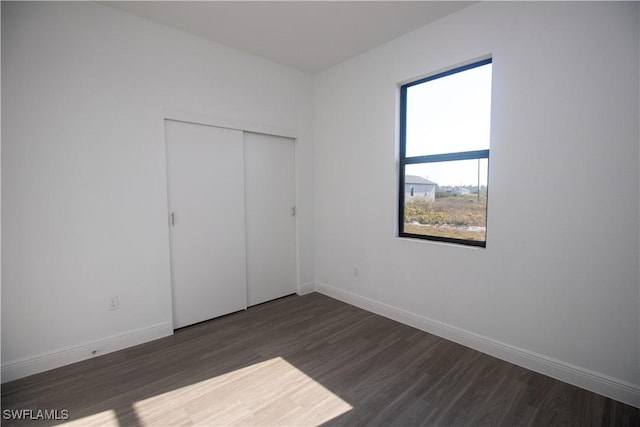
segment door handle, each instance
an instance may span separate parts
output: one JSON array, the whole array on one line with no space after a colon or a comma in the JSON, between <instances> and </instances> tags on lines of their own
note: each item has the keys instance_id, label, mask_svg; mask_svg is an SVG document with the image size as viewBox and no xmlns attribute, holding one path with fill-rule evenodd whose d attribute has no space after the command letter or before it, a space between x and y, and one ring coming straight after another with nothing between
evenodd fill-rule
<instances>
[{"instance_id":1,"label":"door handle","mask_svg":"<svg viewBox=\"0 0 640 427\"><path fill-rule=\"evenodd\" d=\"M171 212L170 215L170 222L172 226L175 226L175 216L174 212Z\"/></svg>"}]
</instances>

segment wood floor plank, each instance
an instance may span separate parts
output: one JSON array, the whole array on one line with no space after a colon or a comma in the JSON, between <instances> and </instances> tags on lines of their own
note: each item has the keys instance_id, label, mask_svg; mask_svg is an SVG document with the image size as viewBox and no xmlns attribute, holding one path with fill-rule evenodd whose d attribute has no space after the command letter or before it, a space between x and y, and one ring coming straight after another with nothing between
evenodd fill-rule
<instances>
[{"instance_id":1,"label":"wood floor plank","mask_svg":"<svg viewBox=\"0 0 640 427\"><path fill-rule=\"evenodd\" d=\"M523 368L504 362L498 361L503 370L503 378L494 393L487 397L468 424L480 427L484 426L507 425L504 421L507 415L512 412L517 403L523 394L525 385L519 378Z\"/></svg>"},{"instance_id":2,"label":"wood floor plank","mask_svg":"<svg viewBox=\"0 0 640 427\"><path fill-rule=\"evenodd\" d=\"M293 425L356 426L498 426L640 426L640 410L511 364L319 294L289 297L256 306L243 311L179 330L172 336L8 383L2 385L2 409L68 409L71 420L2 420L6 426L42 425L151 426Z\"/></svg>"}]
</instances>

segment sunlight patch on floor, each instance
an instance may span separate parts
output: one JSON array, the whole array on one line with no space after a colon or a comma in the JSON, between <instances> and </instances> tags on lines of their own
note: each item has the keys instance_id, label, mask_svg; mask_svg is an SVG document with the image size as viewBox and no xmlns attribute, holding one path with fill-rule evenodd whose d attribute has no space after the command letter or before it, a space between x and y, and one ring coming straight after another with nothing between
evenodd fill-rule
<instances>
[{"instance_id":1,"label":"sunlight patch on floor","mask_svg":"<svg viewBox=\"0 0 640 427\"><path fill-rule=\"evenodd\" d=\"M191 423L198 425L319 425L353 409L350 405L279 356L272 359L134 403L133 407L141 425L165 425Z\"/></svg>"},{"instance_id":2,"label":"sunlight patch on floor","mask_svg":"<svg viewBox=\"0 0 640 427\"><path fill-rule=\"evenodd\" d=\"M110 427L112 426L117 427L120 425L117 417L114 410L108 410L106 411L100 412L89 416L78 419L75 419L66 423L60 424L62 426L106 426Z\"/></svg>"}]
</instances>

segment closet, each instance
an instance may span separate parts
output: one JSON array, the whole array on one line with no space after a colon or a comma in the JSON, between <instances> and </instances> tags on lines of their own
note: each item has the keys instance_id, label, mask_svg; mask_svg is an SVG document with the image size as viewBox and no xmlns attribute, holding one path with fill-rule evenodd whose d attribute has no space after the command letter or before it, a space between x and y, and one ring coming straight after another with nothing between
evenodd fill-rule
<instances>
[{"instance_id":1,"label":"closet","mask_svg":"<svg viewBox=\"0 0 640 427\"><path fill-rule=\"evenodd\" d=\"M170 251L174 328L179 328L244 309L249 306L294 293L296 278L296 254L294 140L290 138L172 120L165 120L169 209Z\"/></svg>"}]
</instances>

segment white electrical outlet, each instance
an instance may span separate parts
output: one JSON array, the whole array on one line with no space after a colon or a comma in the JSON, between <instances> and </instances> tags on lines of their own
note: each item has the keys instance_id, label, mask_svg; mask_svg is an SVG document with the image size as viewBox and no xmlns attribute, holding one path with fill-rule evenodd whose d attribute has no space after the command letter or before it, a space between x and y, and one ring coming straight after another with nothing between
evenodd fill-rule
<instances>
[{"instance_id":1,"label":"white electrical outlet","mask_svg":"<svg viewBox=\"0 0 640 427\"><path fill-rule=\"evenodd\" d=\"M109 306L108 310L115 310L119 309L119 301L118 296L114 296L109 299Z\"/></svg>"}]
</instances>

